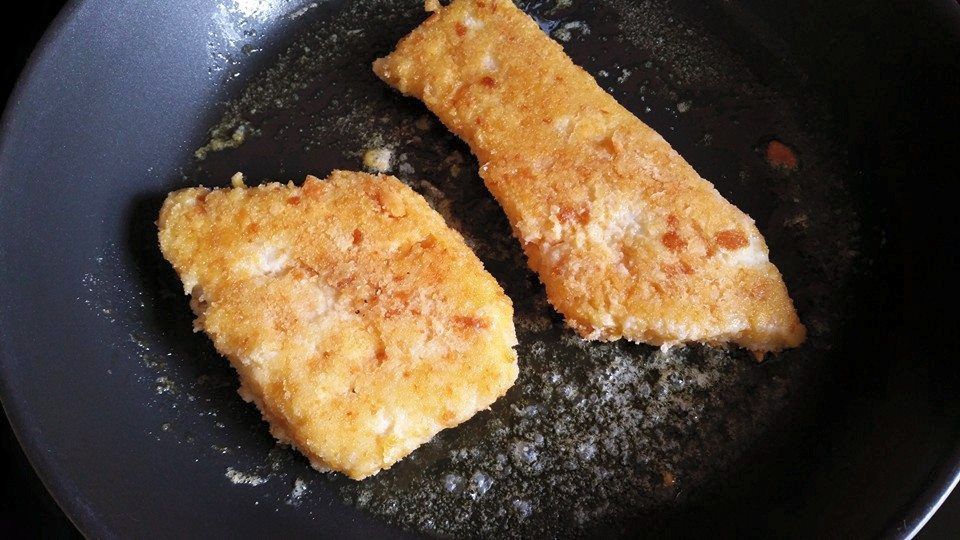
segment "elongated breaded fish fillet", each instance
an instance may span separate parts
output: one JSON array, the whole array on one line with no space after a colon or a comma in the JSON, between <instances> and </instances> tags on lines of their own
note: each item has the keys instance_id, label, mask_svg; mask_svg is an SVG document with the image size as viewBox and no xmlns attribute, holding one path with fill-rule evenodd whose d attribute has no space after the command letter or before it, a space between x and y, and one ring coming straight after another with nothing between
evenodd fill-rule
<instances>
[{"instance_id":1,"label":"elongated breaded fish fillet","mask_svg":"<svg viewBox=\"0 0 960 540\"><path fill-rule=\"evenodd\" d=\"M759 354L799 345L806 336L778 270L769 262L766 244L751 219L728 202L656 133L608 95L523 13L507 0L457 0L439 10L401 41L394 52L373 64L379 77L402 92L419 98L454 132L469 144L482 165L481 176L508 216L532 267L541 277L551 303L584 338L608 340L622 338L658 345L694 341L715 344L732 341Z\"/></svg>"},{"instance_id":2,"label":"elongated breaded fish fillet","mask_svg":"<svg viewBox=\"0 0 960 540\"><path fill-rule=\"evenodd\" d=\"M441 430L459 424L490 405L512 385L518 375L511 302L457 233L449 228L423 198L392 177L335 171L326 182L309 176L302 187L274 183L252 188L181 190L168 195L158 222L161 251L179 273L197 315L196 328L207 332L220 353L228 357L241 379L241 395L257 404L277 438L295 445L318 468L332 468L358 480L391 466Z\"/></svg>"}]
</instances>

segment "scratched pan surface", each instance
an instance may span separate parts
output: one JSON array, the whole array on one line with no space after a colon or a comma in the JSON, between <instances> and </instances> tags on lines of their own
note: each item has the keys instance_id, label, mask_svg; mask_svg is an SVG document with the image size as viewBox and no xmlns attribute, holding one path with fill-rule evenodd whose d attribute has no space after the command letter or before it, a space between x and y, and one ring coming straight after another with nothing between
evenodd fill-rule
<instances>
[{"instance_id":1,"label":"scratched pan surface","mask_svg":"<svg viewBox=\"0 0 960 540\"><path fill-rule=\"evenodd\" d=\"M885 93L849 92L841 81L874 76L861 59L869 43L821 40L810 15L798 11L796 26L782 34L790 7L716 2L545 1L520 3L608 91L661 134L726 196L757 220L811 335L804 346L758 364L742 351L693 346L662 350L640 345L580 341L547 305L542 287L526 266L506 220L479 180L475 158L417 102L398 95L374 78L369 65L425 17L419 1L185 3L181 14L148 3L78 2L67 8L49 34L6 113L0 166L2 218L0 324L4 405L42 478L83 532L96 536L271 535L359 537L428 534L453 536L696 535L910 534L955 477L956 374L942 372L949 346L913 350L903 336L933 301L902 284L932 270L925 265L905 275L905 236L929 215L913 212L900 184L913 162L908 154L877 164L869 159L889 149L896 120L879 118ZM425 196L468 241L515 302L521 377L506 397L459 428L447 430L390 470L360 483L313 471L297 453L275 444L254 408L236 396L236 376L203 335L191 333L191 314L175 275L158 253L153 222L166 191L190 185L224 186L237 170L253 183L324 175L334 168L360 169L366 149L390 149L392 172ZM880 35L892 11L835 12L823 32L857 23ZM789 146L798 158L795 167L770 162L765 152L772 140ZM938 16L947 40L957 13L948 5ZM935 319L924 327L930 333L947 320Z\"/></svg>"}]
</instances>

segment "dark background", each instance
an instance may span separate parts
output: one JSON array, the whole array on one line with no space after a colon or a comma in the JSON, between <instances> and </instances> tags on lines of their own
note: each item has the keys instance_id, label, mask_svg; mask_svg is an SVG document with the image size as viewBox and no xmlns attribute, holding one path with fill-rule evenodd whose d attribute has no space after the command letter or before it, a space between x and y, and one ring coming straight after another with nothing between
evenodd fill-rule
<instances>
[{"instance_id":1,"label":"dark background","mask_svg":"<svg viewBox=\"0 0 960 540\"><path fill-rule=\"evenodd\" d=\"M41 484L11 431L5 415L0 414L0 504L0 537L51 537L72 538L80 536ZM16 18L10 17L6 28L0 37L3 43L0 53L0 102L5 103L20 71L46 27L65 2L61 0L38 0L28 4L20 4L21 8ZM923 540L960 537L960 492L951 497L918 537Z\"/></svg>"}]
</instances>

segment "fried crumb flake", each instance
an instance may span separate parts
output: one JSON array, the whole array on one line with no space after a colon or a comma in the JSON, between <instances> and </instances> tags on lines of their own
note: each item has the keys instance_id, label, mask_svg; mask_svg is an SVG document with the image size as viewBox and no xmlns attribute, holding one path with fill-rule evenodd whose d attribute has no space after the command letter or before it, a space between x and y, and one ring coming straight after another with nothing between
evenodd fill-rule
<instances>
[{"instance_id":1,"label":"fried crumb flake","mask_svg":"<svg viewBox=\"0 0 960 540\"><path fill-rule=\"evenodd\" d=\"M382 173L391 171L393 156L393 151L389 148L373 148L365 151L363 157L363 163L365 168L370 171Z\"/></svg>"},{"instance_id":2,"label":"fried crumb flake","mask_svg":"<svg viewBox=\"0 0 960 540\"><path fill-rule=\"evenodd\" d=\"M806 336L780 274L769 261L766 243L751 219L727 201L657 134L611 97L526 15L508 0L457 0L439 10L398 44L396 51L374 63L374 71L388 84L425 102L447 127L466 141L479 159L483 179L508 216L532 267L540 276L552 304L581 336L588 339L613 340L621 338L663 346L694 341L715 344L734 342L760 354L800 345Z\"/></svg>"},{"instance_id":3,"label":"fried crumb flake","mask_svg":"<svg viewBox=\"0 0 960 540\"><path fill-rule=\"evenodd\" d=\"M179 273L197 316L196 327L205 331L238 371L243 399L257 403L275 437L300 449L319 470L333 469L359 480L391 466L441 430L459 424L490 405L512 385L518 374L511 301L460 237L419 195L392 177L335 171L325 182L309 176L302 187L275 183L249 188L217 189L191 188L169 194L158 221L161 251Z\"/></svg>"}]
</instances>

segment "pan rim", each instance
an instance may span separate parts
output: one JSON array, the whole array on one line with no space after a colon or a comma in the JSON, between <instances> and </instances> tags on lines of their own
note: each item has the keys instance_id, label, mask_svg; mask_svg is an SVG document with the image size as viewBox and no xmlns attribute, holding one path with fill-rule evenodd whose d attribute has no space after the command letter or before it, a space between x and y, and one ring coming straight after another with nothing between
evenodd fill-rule
<instances>
[{"instance_id":1,"label":"pan rim","mask_svg":"<svg viewBox=\"0 0 960 540\"><path fill-rule=\"evenodd\" d=\"M30 411L24 408L22 397L18 395L16 385L5 376L8 371L7 365L15 362L13 353L6 344L8 340L6 298L11 291L0 284L0 401L16 438L34 471L43 485L79 532L88 537L114 537L99 517L96 510L85 504L71 489L72 480L61 470L55 459L44 452L44 442L40 433L28 430ZM960 440L954 441L952 453L932 469L927 481L898 516L892 517L882 533L882 537L913 539L932 518L960 482ZM68 0L44 32L24 66L6 101L0 120L0 160L5 159L9 140L9 131L14 118L22 115L20 99L38 76L41 65L63 41L65 28L89 0ZM948 1L940 3L944 8L944 16L953 18L960 26L960 4ZM8 180L0 175L0 190Z\"/></svg>"},{"instance_id":2,"label":"pan rim","mask_svg":"<svg viewBox=\"0 0 960 540\"><path fill-rule=\"evenodd\" d=\"M4 297L9 293L5 287L0 286L0 401L13 433L34 472L40 480L44 487L77 530L86 537L106 537L111 536L92 508L84 504L75 496L71 496L67 485L69 481L52 458L48 458L42 450L44 446L39 434L28 433L25 427L30 412L22 408L22 400L16 393L16 387L7 377L7 364L13 360L13 354L5 345L8 341ZM66 25L75 18L76 14L87 0L68 0L53 19L30 54L5 103L0 120L0 160L4 159L8 144L10 127L15 117L20 115L21 98L36 77L42 61L50 55L50 51L62 37ZM8 181L0 176L0 187ZM5 262L0 257L0 266Z\"/></svg>"},{"instance_id":3,"label":"pan rim","mask_svg":"<svg viewBox=\"0 0 960 540\"><path fill-rule=\"evenodd\" d=\"M895 520L888 525L885 537L896 538L913 539L933 517L953 492L960 481L960 448L955 448L950 458L935 470L927 484L914 499L911 509L906 510L904 516L900 519Z\"/></svg>"}]
</instances>

